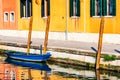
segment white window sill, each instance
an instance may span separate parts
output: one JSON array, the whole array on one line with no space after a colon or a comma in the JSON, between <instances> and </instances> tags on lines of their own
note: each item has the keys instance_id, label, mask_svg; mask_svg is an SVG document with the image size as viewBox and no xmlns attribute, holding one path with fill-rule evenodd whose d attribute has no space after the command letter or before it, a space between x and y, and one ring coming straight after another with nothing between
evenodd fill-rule
<instances>
[{"instance_id":1,"label":"white window sill","mask_svg":"<svg viewBox=\"0 0 120 80\"><path fill-rule=\"evenodd\" d=\"M94 18L101 18L101 16L91 16ZM103 17L110 18L115 17L113 16L105 16Z\"/></svg>"},{"instance_id":2,"label":"white window sill","mask_svg":"<svg viewBox=\"0 0 120 80\"><path fill-rule=\"evenodd\" d=\"M106 16L104 17L111 18L115 16L113 16Z\"/></svg>"},{"instance_id":3,"label":"white window sill","mask_svg":"<svg viewBox=\"0 0 120 80\"><path fill-rule=\"evenodd\" d=\"M23 19L29 19L31 17L20 17Z\"/></svg>"},{"instance_id":4,"label":"white window sill","mask_svg":"<svg viewBox=\"0 0 120 80\"><path fill-rule=\"evenodd\" d=\"M71 16L71 18L79 18L79 16Z\"/></svg>"},{"instance_id":5,"label":"white window sill","mask_svg":"<svg viewBox=\"0 0 120 80\"><path fill-rule=\"evenodd\" d=\"M100 16L91 16L94 18L100 18Z\"/></svg>"},{"instance_id":6,"label":"white window sill","mask_svg":"<svg viewBox=\"0 0 120 80\"><path fill-rule=\"evenodd\" d=\"M46 19L49 17L46 16L41 18Z\"/></svg>"},{"instance_id":7,"label":"white window sill","mask_svg":"<svg viewBox=\"0 0 120 80\"><path fill-rule=\"evenodd\" d=\"M16 22L14 21L9 21L12 22Z\"/></svg>"}]
</instances>

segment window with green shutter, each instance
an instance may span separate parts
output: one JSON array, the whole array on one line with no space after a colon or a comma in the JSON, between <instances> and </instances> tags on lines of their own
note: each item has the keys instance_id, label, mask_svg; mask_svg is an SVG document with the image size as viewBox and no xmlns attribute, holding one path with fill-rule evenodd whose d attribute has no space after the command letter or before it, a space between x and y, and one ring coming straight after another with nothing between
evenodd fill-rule
<instances>
[{"instance_id":1,"label":"window with green shutter","mask_svg":"<svg viewBox=\"0 0 120 80\"><path fill-rule=\"evenodd\" d=\"M70 13L70 17L80 17L80 0L70 0L70 9L69 7L70 11L69 9Z\"/></svg>"},{"instance_id":2,"label":"window with green shutter","mask_svg":"<svg viewBox=\"0 0 120 80\"><path fill-rule=\"evenodd\" d=\"M45 17L50 16L50 0L42 0L41 5L41 17Z\"/></svg>"},{"instance_id":3,"label":"window with green shutter","mask_svg":"<svg viewBox=\"0 0 120 80\"><path fill-rule=\"evenodd\" d=\"M115 16L116 14L116 0L109 0L109 5L110 3L109 10L109 15Z\"/></svg>"},{"instance_id":4,"label":"window with green shutter","mask_svg":"<svg viewBox=\"0 0 120 80\"><path fill-rule=\"evenodd\" d=\"M28 17L32 16L32 0L20 0L20 17Z\"/></svg>"},{"instance_id":5,"label":"window with green shutter","mask_svg":"<svg viewBox=\"0 0 120 80\"><path fill-rule=\"evenodd\" d=\"M116 0L90 0L90 15L91 17L96 16L115 16L116 14Z\"/></svg>"}]
</instances>

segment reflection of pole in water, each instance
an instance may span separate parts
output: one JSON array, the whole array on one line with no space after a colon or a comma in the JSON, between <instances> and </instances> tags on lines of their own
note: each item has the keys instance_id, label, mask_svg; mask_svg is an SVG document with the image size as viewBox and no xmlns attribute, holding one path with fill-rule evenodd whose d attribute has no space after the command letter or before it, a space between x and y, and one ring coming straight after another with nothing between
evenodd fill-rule
<instances>
[{"instance_id":1,"label":"reflection of pole in water","mask_svg":"<svg viewBox=\"0 0 120 80\"><path fill-rule=\"evenodd\" d=\"M28 76L29 80L32 80L31 69L28 69Z\"/></svg>"},{"instance_id":2,"label":"reflection of pole in water","mask_svg":"<svg viewBox=\"0 0 120 80\"><path fill-rule=\"evenodd\" d=\"M97 80L100 80L100 71L98 70L96 70L95 74L96 72L96 76Z\"/></svg>"},{"instance_id":3,"label":"reflection of pole in water","mask_svg":"<svg viewBox=\"0 0 120 80\"><path fill-rule=\"evenodd\" d=\"M50 80L50 78L47 72L45 71L41 71L41 73L45 76L41 78L44 80Z\"/></svg>"}]
</instances>

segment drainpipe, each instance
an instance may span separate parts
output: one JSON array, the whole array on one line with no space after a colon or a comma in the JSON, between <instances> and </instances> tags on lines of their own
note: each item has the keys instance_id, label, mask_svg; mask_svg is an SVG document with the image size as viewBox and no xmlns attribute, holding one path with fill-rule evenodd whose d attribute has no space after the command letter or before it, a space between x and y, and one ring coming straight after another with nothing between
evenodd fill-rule
<instances>
[{"instance_id":1,"label":"drainpipe","mask_svg":"<svg viewBox=\"0 0 120 80\"><path fill-rule=\"evenodd\" d=\"M65 40L68 40L68 0L66 0L66 29L65 36Z\"/></svg>"}]
</instances>

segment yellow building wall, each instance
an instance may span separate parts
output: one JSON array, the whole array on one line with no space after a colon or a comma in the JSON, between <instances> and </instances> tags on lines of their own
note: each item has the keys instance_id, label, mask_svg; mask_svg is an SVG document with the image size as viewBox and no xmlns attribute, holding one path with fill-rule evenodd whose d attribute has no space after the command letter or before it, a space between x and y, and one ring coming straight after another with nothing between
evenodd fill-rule
<instances>
[{"instance_id":1,"label":"yellow building wall","mask_svg":"<svg viewBox=\"0 0 120 80\"><path fill-rule=\"evenodd\" d=\"M114 21L114 32L116 33L120 33L120 0L115 1L117 2L117 3L116 7L117 5L116 10L116 17Z\"/></svg>"},{"instance_id":2,"label":"yellow building wall","mask_svg":"<svg viewBox=\"0 0 120 80\"><path fill-rule=\"evenodd\" d=\"M66 2L65 0L61 0L55 1L57 0L51 0L50 5L51 9L50 7L50 31L63 31L61 32L65 31L66 25L66 4L65 6ZM35 0L32 0L33 10L33 21L32 26L33 24L33 30L45 31L46 25L46 19L41 17L41 0L39 0L40 2L40 4L36 4ZM18 21L19 26L18 26L20 30L25 30L29 28L29 19L31 18L20 18L20 6L19 4L19 8L18 10L19 14L18 19L19 23ZM20 5L20 2L19 3Z\"/></svg>"},{"instance_id":3,"label":"yellow building wall","mask_svg":"<svg viewBox=\"0 0 120 80\"><path fill-rule=\"evenodd\" d=\"M69 0L68 1L68 20L67 22L66 11L67 13L66 8L66 0L51 0L50 3L50 31L59 32L65 32L66 30L66 23L68 23L68 31L70 32L74 32L78 31L76 32L82 31L81 21L80 18L70 18L69 15ZM46 25L46 20L45 18L41 18L41 0L39 0L40 2L39 6L38 4L36 4L35 0L32 0L33 10L33 30L44 31L45 31ZM19 30L27 30L29 27L29 19L31 18L20 18L20 5L17 6L19 6L18 11L18 26ZM17 4L20 4L20 0L19 3Z\"/></svg>"},{"instance_id":4,"label":"yellow building wall","mask_svg":"<svg viewBox=\"0 0 120 80\"><path fill-rule=\"evenodd\" d=\"M20 18L20 0L18 0L18 30L28 30L29 28L29 24L30 18Z\"/></svg>"},{"instance_id":5,"label":"yellow building wall","mask_svg":"<svg viewBox=\"0 0 120 80\"><path fill-rule=\"evenodd\" d=\"M68 2L68 10L66 8L66 0L50 0L50 31L55 32L65 32L66 30L66 25L68 29L68 32L77 32L94 33L98 33L99 31L101 18L99 17L95 17L97 18L90 17L90 0L80 0L80 17L78 18L71 18L69 15L69 1L71 0L67 0ZM106 33L120 33L120 13L119 15L120 11L120 1L118 0L116 0L116 16L112 17L105 17L105 22L104 26L105 24L104 31ZM40 2L40 4L36 4L35 1L36 0L32 0L33 10L33 30L38 31L45 31L46 25L46 20L45 18L41 18L41 4L41 0L37 0ZM19 30L27 30L29 27L29 19L31 18L20 18L20 0L18 4L18 8L19 6L18 11L18 26ZM67 13L68 12L68 15Z\"/></svg>"}]
</instances>

